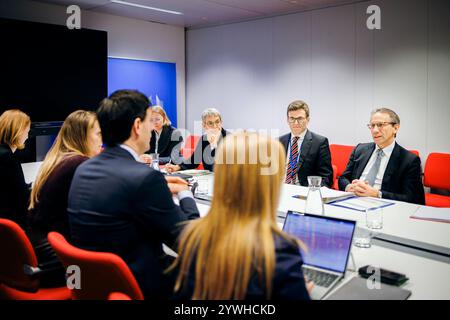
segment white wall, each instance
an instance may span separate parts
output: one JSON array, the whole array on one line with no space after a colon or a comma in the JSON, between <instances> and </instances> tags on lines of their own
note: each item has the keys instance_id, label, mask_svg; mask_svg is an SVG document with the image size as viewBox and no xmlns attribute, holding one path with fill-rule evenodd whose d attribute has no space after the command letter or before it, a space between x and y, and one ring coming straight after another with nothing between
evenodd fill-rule
<instances>
[{"instance_id":1,"label":"white wall","mask_svg":"<svg viewBox=\"0 0 450 320\"><path fill-rule=\"evenodd\" d=\"M111 56L155 61L176 62L177 84L177 114L179 126L183 126L185 117L185 35L184 28L155 23L88 11L81 11L81 27L92 29L108 31L108 55ZM0 0L0 17L65 25L67 17L66 7L22 0ZM30 47L30 54L34 50Z\"/></svg>"},{"instance_id":2,"label":"white wall","mask_svg":"<svg viewBox=\"0 0 450 320\"><path fill-rule=\"evenodd\" d=\"M285 114L287 105L294 99L303 99L309 103L311 110L310 129L328 137L331 143L354 144L372 140L366 125L373 107L388 106L397 111L401 119L401 128L397 141L405 147L419 150L423 161L429 152L450 152L450 0L381 0L360 3L246 22L187 31L187 128L193 131L193 121L198 120L203 109L214 106L223 112L225 128L247 128L262 129L279 128L283 133L288 131ZM366 27L366 9L371 3L381 6L382 30L369 31Z\"/></svg>"}]
</instances>

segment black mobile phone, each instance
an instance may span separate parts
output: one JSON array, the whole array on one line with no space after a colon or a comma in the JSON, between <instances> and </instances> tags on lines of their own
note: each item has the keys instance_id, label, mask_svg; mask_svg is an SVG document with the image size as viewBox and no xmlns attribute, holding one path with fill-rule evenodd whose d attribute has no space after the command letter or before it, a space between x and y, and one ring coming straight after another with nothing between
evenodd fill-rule
<instances>
[{"instance_id":1,"label":"black mobile phone","mask_svg":"<svg viewBox=\"0 0 450 320\"><path fill-rule=\"evenodd\" d=\"M388 284L397 286L401 285L410 279L406 277L406 275L392 271L381 268L377 268L369 265L366 265L366 266L359 268L359 272L360 276L364 278L368 278L372 276L375 276L379 269L380 282Z\"/></svg>"}]
</instances>

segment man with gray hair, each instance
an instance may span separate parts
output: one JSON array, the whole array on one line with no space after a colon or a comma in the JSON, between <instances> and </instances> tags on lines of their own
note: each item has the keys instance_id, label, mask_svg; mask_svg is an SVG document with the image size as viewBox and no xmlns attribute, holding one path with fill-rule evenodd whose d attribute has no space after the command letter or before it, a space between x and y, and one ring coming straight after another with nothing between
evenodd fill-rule
<instances>
[{"instance_id":1,"label":"man with gray hair","mask_svg":"<svg viewBox=\"0 0 450 320\"><path fill-rule=\"evenodd\" d=\"M423 205L425 202L424 190L421 177L421 162L418 156L405 149L396 143L395 139L400 126L400 118L393 110L386 108L380 108L373 111L371 115L370 123L367 125L370 131L374 142L370 143L359 144L354 148L346 168L339 180L339 189L354 193L358 196L364 196L384 198L414 203Z\"/></svg>"},{"instance_id":2,"label":"man with gray hair","mask_svg":"<svg viewBox=\"0 0 450 320\"><path fill-rule=\"evenodd\" d=\"M197 145L194 152L189 159L178 165L167 164L166 168L168 172L172 172L180 170L195 169L202 163L205 170L213 171L215 152L219 142L227 135L227 131L222 128L222 118L220 112L214 108L208 108L202 112L202 125L204 133Z\"/></svg>"}]
</instances>

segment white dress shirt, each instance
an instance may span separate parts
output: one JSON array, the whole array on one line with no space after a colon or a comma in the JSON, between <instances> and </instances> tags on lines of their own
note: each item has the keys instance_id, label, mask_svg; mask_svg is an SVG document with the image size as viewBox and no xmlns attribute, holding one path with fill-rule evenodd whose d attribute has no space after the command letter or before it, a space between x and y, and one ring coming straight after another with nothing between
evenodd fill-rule
<instances>
[{"instance_id":1,"label":"white dress shirt","mask_svg":"<svg viewBox=\"0 0 450 320\"><path fill-rule=\"evenodd\" d=\"M381 190L382 180L388 164L390 157L395 146L395 140L389 145L382 149L384 154L382 158L381 157L380 167L375 179L373 187L378 190ZM376 144L376 146L359 180L365 180L370 170L374 164L376 160L377 156L377 152L380 148Z\"/></svg>"}]
</instances>

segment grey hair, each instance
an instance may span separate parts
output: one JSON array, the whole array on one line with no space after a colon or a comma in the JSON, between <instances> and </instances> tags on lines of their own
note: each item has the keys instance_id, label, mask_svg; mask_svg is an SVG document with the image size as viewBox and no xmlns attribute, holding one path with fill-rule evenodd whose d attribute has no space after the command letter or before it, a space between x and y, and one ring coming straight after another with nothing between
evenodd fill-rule
<instances>
[{"instance_id":1,"label":"grey hair","mask_svg":"<svg viewBox=\"0 0 450 320\"><path fill-rule=\"evenodd\" d=\"M388 108L383 107L375 109L371 113L371 117L376 113L384 113L389 115L392 123L396 124L400 124L400 119L396 112Z\"/></svg>"},{"instance_id":2,"label":"grey hair","mask_svg":"<svg viewBox=\"0 0 450 320\"><path fill-rule=\"evenodd\" d=\"M202 113L201 117L203 122L205 121L207 117L213 116L217 116L222 122L222 118L220 112L215 108L206 108Z\"/></svg>"}]
</instances>

